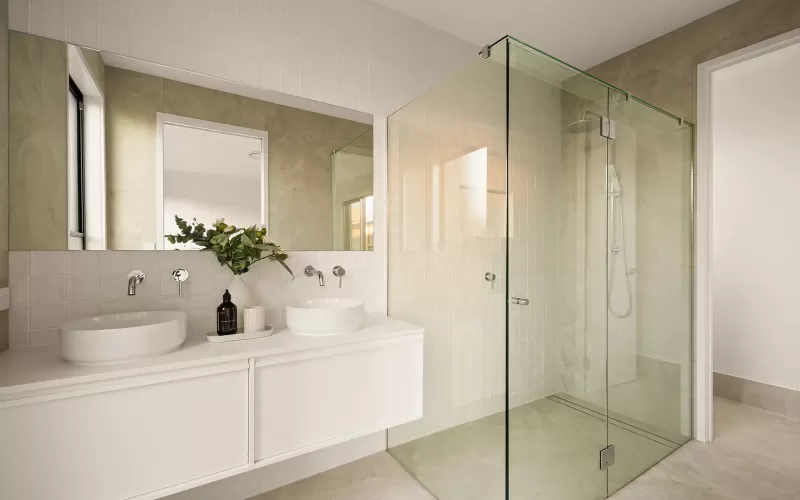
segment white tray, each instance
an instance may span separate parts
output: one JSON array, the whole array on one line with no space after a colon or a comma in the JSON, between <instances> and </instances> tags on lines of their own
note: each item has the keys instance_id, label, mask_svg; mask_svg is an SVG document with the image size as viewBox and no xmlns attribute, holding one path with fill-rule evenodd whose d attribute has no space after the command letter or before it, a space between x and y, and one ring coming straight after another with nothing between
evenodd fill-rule
<instances>
[{"instance_id":1,"label":"white tray","mask_svg":"<svg viewBox=\"0 0 800 500\"><path fill-rule=\"evenodd\" d=\"M226 335L219 335L215 332L208 332L206 335L207 341L213 343L218 343L254 339L261 338L269 336L274 333L273 327L269 326L263 331L260 331L248 333L241 332L241 329L239 330L241 333Z\"/></svg>"}]
</instances>

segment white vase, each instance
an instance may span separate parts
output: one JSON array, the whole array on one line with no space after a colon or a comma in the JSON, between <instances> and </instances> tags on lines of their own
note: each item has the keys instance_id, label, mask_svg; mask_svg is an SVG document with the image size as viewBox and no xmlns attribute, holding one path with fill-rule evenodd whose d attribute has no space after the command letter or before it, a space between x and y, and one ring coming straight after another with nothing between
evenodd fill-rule
<instances>
[{"instance_id":1,"label":"white vase","mask_svg":"<svg viewBox=\"0 0 800 500\"><path fill-rule=\"evenodd\" d=\"M251 289L243 280L241 275L234 275L228 287L228 290L231 295L231 301L236 305L238 310L241 314L245 307L251 306L255 305L253 295Z\"/></svg>"}]
</instances>

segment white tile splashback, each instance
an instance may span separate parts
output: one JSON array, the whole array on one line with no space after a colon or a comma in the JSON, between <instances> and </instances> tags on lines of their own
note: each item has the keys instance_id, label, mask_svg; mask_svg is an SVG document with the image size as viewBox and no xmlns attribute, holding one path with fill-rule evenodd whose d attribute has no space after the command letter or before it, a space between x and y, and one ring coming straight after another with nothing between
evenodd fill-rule
<instances>
[{"instance_id":1,"label":"white tile splashback","mask_svg":"<svg viewBox=\"0 0 800 500\"><path fill-rule=\"evenodd\" d=\"M203 332L214 330L216 308L233 275L227 268L219 266L212 254L204 252L107 251L31 252L14 250L10 254L11 296L10 328L12 348L58 343L58 327L63 322L92 315L145 310L182 310L189 315L189 332ZM386 312L386 290L385 275L374 271L382 268L384 256L377 252L290 252L288 262L295 274L294 283L280 265L266 261L256 264L245 280L268 311L268 321L275 326L285 325L283 310L286 303L299 298L330 296L353 297L364 301L366 312ZM127 273L133 269L142 269L148 278L137 287L137 296L127 297ZM178 296L178 286L171 278L172 271L178 267L188 268L190 275L183 288L184 296ZM325 273L325 287L319 287L317 279L303 276L303 267L311 265ZM347 271L340 288L331 270L336 265L342 265Z\"/></svg>"}]
</instances>

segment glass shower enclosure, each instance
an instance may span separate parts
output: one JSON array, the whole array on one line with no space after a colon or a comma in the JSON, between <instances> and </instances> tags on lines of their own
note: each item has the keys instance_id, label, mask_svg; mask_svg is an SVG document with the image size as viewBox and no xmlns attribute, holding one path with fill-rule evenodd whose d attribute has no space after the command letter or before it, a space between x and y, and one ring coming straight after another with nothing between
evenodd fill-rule
<instances>
[{"instance_id":1,"label":"glass shower enclosure","mask_svg":"<svg viewBox=\"0 0 800 500\"><path fill-rule=\"evenodd\" d=\"M585 500L606 498L689 440L692 435L692 361L691 354L693 129L688 123L508 36L483 50L482 57L391 116L388 122L389 166L389 314L425 327L424 418L388 431L388 448L393 457L438 500L474 500L545 498Z\"/></svg>"}]
</instances>

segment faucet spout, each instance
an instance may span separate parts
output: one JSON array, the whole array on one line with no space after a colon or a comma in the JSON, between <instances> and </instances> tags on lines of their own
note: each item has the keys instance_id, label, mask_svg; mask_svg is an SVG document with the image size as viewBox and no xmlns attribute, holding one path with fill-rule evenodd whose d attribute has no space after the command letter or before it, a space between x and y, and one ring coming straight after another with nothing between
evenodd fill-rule
<instances>
[{"instance_id":1,"label":"faucet spout","mask_svg":"<svg viewBox=\"0 0 800 500\"><path fill-rule=\"evenodd\" d=\"M319 286L324 288L324 277L322 272L316 269L310 265L305 267L304 273L307 277L311 277L316 275L318 278Z\"/></svg>"},{"instance_id":2,"label":"faucet spout","mask_svg":"<svg viewBox=\"0 0 800 500\"><path fill-rule=\"evenodd\" d=\"M141 283L147 278L144 272L140 270L132 270L128 275L128 296L136 296L136 286Z\"/></svg>"}]
</instances>

